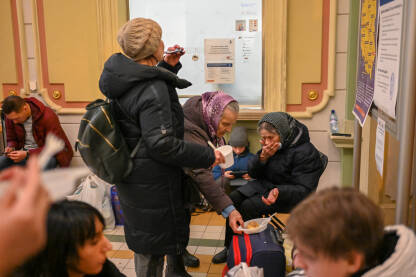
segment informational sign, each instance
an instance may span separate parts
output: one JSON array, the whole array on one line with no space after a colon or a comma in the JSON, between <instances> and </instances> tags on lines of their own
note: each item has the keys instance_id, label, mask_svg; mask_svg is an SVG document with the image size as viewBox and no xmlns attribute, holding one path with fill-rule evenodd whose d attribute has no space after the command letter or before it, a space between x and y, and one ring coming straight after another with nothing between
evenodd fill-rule
<instances>
[{"instance_id":1,"label":"informational sign","mask_svg":"<svg viewBox=\"0 0 416 277\"><path fill-rule=\"evenodd\" d=\"M377 0L361 0L360 30L359 49L359 57L357 74L356 97L353 113L359 122L361 126L363 126L371 106L374 94L375 69L377 45L378 12Z\"/></svg>"},{"instance_id":2,"label":"informational sign","mask_svg":"<svg viewBox=\"0 0 416 277\"><path fill-rule=\"evenodd\" d=\"M399 80L399 76L401 41L402 27L403 5L403 0L380 0L380 22L378 52L376 68L374 95L374 102L378 108L382 110L391 117L396 118L396 106Z\"/></svg>"},{"instance_id":3,"label":"informational sign","mask_svg":"<svg viewBox=\"0 0 416 277\"><path fill-rule=\"evenodd\" d=\"M383 176L384 153L385 145L385 121L380 118L378 118L378 122L377 126L376 137L375 156L376 164L377 169L381 176Z\"/></svg>"},{"instance_id":4,"label":"informational sign","mask_svg":"<svg viewBox=\"0 0 416 277\"><path fill-rule=\"evenodd\" d=\"M235 46L234 39L205 39L204 42L205 66L205 82L215 84L230 84L234 83L235 77Z\"/></svg>"}]
</instances>

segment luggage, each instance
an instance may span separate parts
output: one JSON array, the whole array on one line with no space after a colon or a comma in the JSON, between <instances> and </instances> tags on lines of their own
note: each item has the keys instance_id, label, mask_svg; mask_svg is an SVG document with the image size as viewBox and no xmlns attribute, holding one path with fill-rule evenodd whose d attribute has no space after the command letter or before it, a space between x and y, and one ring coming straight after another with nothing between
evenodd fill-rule
<instances>
[{"instance_id":1,"label":"luggage","mask_svg":"<svg viewBox=\"0 0 416 277\"><path fill-rule=\"evenodd\" d=\"M115 217L115 221L116 225L124 225L124 218L123 211L122 211L118 195L117 191L116 186L112 186L111 189L111 202Z\"/></svg>"},{"instance_id":2,"label":"luggage","mask_svg":"<svg viewBox=\"0 0 416 277\"><path fill-rule=\"evenodd\" d=\"M259 233L249 235L245 234L239 235L234 235L232 241L227 258L227 265L223 273L223 277L227 272L228 270L242 262L246 262L250 266L256 266L260 268L263 268L265 277L285 277L286 261L283 246L280 244L282 240L279 231L269 224L265 230Z\"/></svg>"}]
</instances>

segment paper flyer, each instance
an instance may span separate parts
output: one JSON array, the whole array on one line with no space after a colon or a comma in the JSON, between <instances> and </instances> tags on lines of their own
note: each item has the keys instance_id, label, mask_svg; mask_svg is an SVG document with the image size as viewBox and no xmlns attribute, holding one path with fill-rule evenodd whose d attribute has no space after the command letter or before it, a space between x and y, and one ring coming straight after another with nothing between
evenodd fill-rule
<instances>
[{"instance_id":1,"label":"paper flyer","mask_svg":"<svg viewBox=\"0 0 416 277\"><path fill-rule=\"evenodd\" d=\"M234 83L235 79L235 43L234 39L205 39L204 42L205 66L205 82L213 84L230 84Z\"/></svg>"},{"instance_id":2,"label":"paper flyer","mask_svg":"<svg viewBox=\"0 0 416 277\"><path fill-rule=\"evenodd\" d=\"M374 103L382 110L391 117L396 118L396 107L399 79L399 74L401 47L402 22L403 12L403 0L380 0L380 22L378 52L376 67L374 94Z\"/></svg>"}]
</instances>

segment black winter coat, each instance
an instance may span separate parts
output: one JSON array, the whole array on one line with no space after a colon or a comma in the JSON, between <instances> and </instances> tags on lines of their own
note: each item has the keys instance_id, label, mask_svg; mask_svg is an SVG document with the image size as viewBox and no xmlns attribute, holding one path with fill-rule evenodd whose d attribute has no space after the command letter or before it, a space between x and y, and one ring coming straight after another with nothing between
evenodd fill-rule
<instances>
[{"instance_id":1,"label":"black winter coat","mask_svg":"<svg viewBox=\"0 0 416 277\"><path fill-rule=\"evenodd\" d=\"M148 254L179 254L183 252L188 242L189 236L189 221L184 207L182 189L182 167L209 167L215 160L214 152L210 148L183 141L184 133L184 115L176 92L175 87L183 88L191 84L185 80L177 78L176 74L182 65L179 64L173 67L163 61L158 67L141 65L119 53L110 57L106 62L99 83L101 91L110 99L117 99L113 103L114 113L128 144L132 150L141 138L141 145L134 159L133 171L121 184L117 184L120 202L125 218L125 234L128 247L137 253Z\"/></svg>"},{"instance_id":2,"label":"black winter coat","mask_svg":"<svg viewBox=\"0 0 416 277\"><path fill-rule=\"evenodd\" d=\"M264 163L259 160L260 150L255 157L249 161L249 175L256 180L250 182L238 190L247 197L250 197L258 194L267 196L269 191L274 188L278 188L279 192L277 200L273 206L276 211L285 213L289 212L296 205L313 191L316 190L319 180L324 168L320 156L319 151L311 144L307 127L297 120L294 129L294 134L291 141L289 141L271 157Z\"/></svg>"}]
</instances>

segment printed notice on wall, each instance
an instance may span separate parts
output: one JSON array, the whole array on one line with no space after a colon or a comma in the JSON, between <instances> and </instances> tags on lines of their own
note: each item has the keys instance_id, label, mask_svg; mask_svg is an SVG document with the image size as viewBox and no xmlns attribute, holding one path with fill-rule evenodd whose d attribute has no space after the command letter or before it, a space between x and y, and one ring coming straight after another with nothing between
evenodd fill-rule
<instances>
[{"instance_id":1,"label":"printed notice on wall","mask_svg":"<svg viewBox=\"0 0 416 277\"><path fill-rule=\"evenodd\" d=\"M234 83L235 77L235 44L234 39L205 39L204 42L205 66L205 82L213 84L230 84Z\"/></svg>"},{"instance_id":2,"label":"printed notice on wall","mask_svg":"<svg viewBox=\"0 0 416 277\"><path fill-rule=\"evenodd\" d=\"M383 120L379 117L378 120L376 135L376 136L375 157L377 169L381 176L383 176L383 171L385 140L385 121Z\"/></svg>"},{"instance_id":3,"label":"printed notice on wall","mask_svg":"<svg viewBox=\"0 0 416 277\"><path fill-rule=\"evenodd\" d=\"M402 26L403 0L380 0L380 20L378 52L376 67L374 94L374 103L381 109L390 116L394 118L396 117L396 107L399 79L400 55Z\"/></svg>"}]
</instances>

